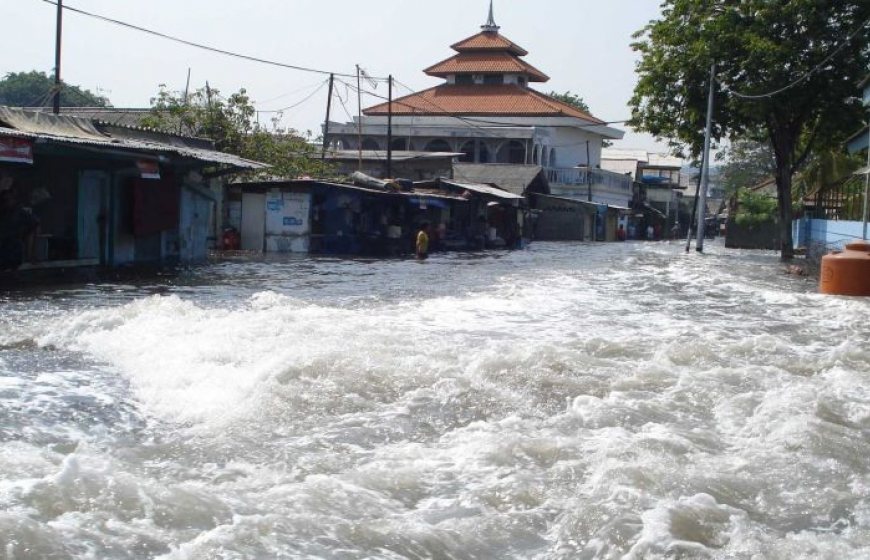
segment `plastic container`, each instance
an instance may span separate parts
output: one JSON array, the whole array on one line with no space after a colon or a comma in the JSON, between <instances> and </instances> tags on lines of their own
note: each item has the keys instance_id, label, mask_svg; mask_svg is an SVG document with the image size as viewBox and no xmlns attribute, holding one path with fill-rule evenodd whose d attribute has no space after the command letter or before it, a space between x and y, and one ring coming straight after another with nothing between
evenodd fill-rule
<instances>
[{"instance_id":1,"label":"plastic container","mask_svg":"<svg viewBox=\"0 0 870 560\"><path fill-rule=\"evenodd\" d=\"M857 296L870 296L870 243L863 241L859 241L846 244L842 252L832 253L822 257L819 289L822 294Z\"/></svg>"}]
</instances>

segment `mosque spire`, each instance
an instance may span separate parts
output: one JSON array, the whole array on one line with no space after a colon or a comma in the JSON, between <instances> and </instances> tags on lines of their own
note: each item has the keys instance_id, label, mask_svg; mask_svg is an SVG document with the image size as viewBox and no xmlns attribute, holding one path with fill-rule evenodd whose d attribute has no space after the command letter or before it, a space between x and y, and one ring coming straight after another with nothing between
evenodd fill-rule
<instances>
[{"instance_id":1,"label":"mosque spire","mask_svg":"<svg viewBox=\"0 0 870 560\"><path fill-rule=\"evenodd\" d=\"M480 28L485 32L490 33L498 33L500 27L496 23L494 18L493 1L494 0L490 0L489 13L487 22Z\"/></svg>"}]
</instances>

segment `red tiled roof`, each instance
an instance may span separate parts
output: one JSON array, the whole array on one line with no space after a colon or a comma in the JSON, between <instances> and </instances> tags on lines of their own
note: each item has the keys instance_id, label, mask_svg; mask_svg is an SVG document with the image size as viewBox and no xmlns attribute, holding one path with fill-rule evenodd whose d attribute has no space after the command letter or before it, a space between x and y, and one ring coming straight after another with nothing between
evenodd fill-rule
<instances>
[{"instance_id":1,"label":"red tiled roof","mask_svg":"<svg viewBox=\"0 0 870 560\"><path fill-rule=\"evenodd\" d=\"M486 32L482 32L455 43L450 47L459 52L476 51L484 50L489 51L506 51L519 56L526 56L528 52L505 37L497 33Z\"/></svg>"},{"instance_id":2,"label":"red tiled roof","mask_svg":"<svg viewBox=\"0 0 870 560\"><path fill-rule=\"evenodd\" d=\"M433 76L443 76L451 74L490 73L516 73L528 75L529 81L540 82L545 82L550 79L547 75L515 56L506 52L462 52L452 57L427 68L424 72Z\"/></svg>"},{"instance_id":3,"label":"red tiled roof","mask_svg":"<svg viewBox=\"0 0 870 560\"><path fill-rule=\"evenodd\" d=\"M445 84L393 100L393 115L422 115L493 116L574 117L600 124L604 122L583 111L538 92L521 86L511 84L491 85L451 85ZM368 116L382 116L388 114L388 103L384 103L364 109L363 113Z\"/></svg>"}]
</instances>

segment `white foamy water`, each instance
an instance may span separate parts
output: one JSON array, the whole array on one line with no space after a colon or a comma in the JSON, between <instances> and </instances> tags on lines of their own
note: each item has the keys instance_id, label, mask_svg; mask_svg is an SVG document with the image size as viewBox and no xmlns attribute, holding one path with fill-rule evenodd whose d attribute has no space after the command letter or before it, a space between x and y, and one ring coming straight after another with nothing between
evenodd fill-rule
<instances>
[{"instance_id":1,"label":"white foamy water","mask_svg":"<svg viewBox=\"0 0 870 560\"><path fill-rule=\"evenodd\" d=\"M730 252L713 245L708 255L685 255L680 244L539 244L527 251L486 255L437 255L427 262L311 260L223 263L164 281L0 295L0 559L37 558L453 558L868 558L870 548L870 301L818 296L811 281L784 275L773 253Z\"/></svg>"}]
</instances>

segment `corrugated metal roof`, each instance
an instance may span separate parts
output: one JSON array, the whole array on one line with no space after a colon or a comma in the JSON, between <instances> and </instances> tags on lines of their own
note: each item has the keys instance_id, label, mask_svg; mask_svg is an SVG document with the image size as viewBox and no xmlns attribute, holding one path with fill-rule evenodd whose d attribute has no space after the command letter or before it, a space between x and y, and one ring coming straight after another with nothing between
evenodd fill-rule
<instances>
[{"instance_id":1,"label":"corrugated metal roof","mask_svg":"<svg viewBox=\"0 0 870 560\"><path fill-rule=\"evenodd\" d=\"M234 155L203 148L199 145L190 145L181 138L150 131L151 136L166 137L167 143L154 140L137 139L132 129L129 134L119 131L113 131L112 135L99 131L90 120L68 116L59 116L0 107L0 134L60 144L86 145L105 148L143 152L172 153L197 160L234 166L245 169L264 169L269 165Z\"/></svg>"},{"instance_id":2,"label":"corrugated metal roof","mask_svg":"<svg viewBox=\"0 0 870 560\"><path fill-rule=\"evenodd\" d=\"M92 121L64 115L56 115L39 112L32 112L0 106L0 123L9 128L34 134L100 141L105 141L111 139L96 129Z\"/></svg>"},{"instance_id":3,"label":"corrugated metal roof","mask_svg":"<svg viewBox=\"0 0 870 560\"><path fill-rule=\"evenodd\" d=\"M524 196L483 184L475 183L466 183L442 179L441 182L446 185L465 190L498 198L509 200L520 200L524 199Z\"/></svg>"},{"instance_id":4,"label":"corrugated metal roof","mask_svg":"<svg viewBox=\"0 0 870 560\"><path fill-rule=\"evenodd\" d=\"M415 160L450 159L466 155L463 153L392 150L392 159L397 162ZM326 153L326 160L352 160L356 161L359 157L360 152L357 150L331 150ZM362 159L365 161L385 161L387 158L387 150L362 150ZM311 157L318 159L321 157L321 152L312 153Z\"/></svg>"},{"instance_id":5,"label":"corrugated metal roof","mask_svg":"<svg viewBox=\"0 0 870 560\"><path fill-rule=\"evenodd\" d=\"M453 167L455 179L480 184L494 184L501 188L517 194L523 194L528 187L542 172L542 167L537 165L455 163Z\"/></svg>"},{"instance_id":6,"label":"corrugated metal roof","mask_svg":"<svg viewBox=\"0 0 870 560\"><path fill-rule=\"evenodd\" d=\"M328 182L311 179L288 180L284 179L271 179L259 181L240 181L233 183L233 187L239 187L243 189L247 187L264 188L279 188L283 186L305 187L318 186L358 192L368 194L392 197L412 197L438 199L467 202L463 197L446 193L437 193L427 190L400 191L375 189L349 184Z\"/></svg>"},{"instance_id":7,"label":"corrugated metal roof","mask_svg":"<svg viewBox=\"0 0 870 560\"><path fill-rule=\"evenodd\" d=\"M140 126L141 119L151 113L151 108L88 107L61 107L61 114L67 116L71 116L88 119L102 123L125 126L131 126L136 127ZM42 112L47 113L51 111L51 108L39 107L21 107L26 111Z\"/></svg>"}]
</instances>

